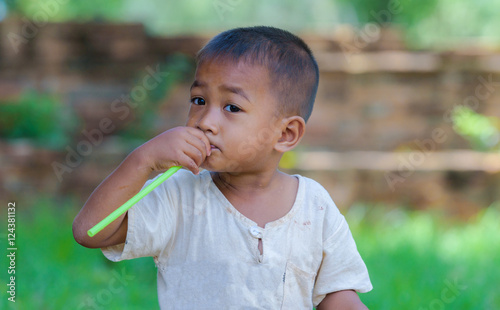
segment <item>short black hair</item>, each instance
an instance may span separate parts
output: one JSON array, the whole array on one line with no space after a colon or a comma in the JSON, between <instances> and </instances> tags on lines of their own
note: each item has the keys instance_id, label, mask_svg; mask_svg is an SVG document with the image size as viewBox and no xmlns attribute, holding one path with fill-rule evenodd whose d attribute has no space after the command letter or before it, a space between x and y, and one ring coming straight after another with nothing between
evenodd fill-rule
<instances>
[{"instance_id":1,"label":"short black hair","mask_svg":"<svg viewBox=\"0 0 500 310\"><path fill-rule=\"evenodd\" d=\"M279 111L286 115L299 115L307 121L312 111L319 81L319 71L317 63L310 49L303 40L288 31L268 26L253 26L255 27L236 28L220 33L211 40L197 53L196 60L199 67L203 62L217 60L238 62L242 60L251 64L261 65L268 69L271 81L271 88L276 90L277 99L280 103Z\"/></svg>"}]
</instances>

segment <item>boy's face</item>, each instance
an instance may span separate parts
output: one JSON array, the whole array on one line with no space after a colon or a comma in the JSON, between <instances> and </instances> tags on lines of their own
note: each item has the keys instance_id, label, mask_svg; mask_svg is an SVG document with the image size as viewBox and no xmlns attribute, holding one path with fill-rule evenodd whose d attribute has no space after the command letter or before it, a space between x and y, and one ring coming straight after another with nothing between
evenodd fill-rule
<instances>
[{"instance_id":1,"label":"boy's face","mask_svg":"<svg viewBox=\"0 0 500 310\"><path fill-rule=\"evenodd\" d=\"M211 156L207 157L202 167L211 171L226 172L240 172L259 171L277 164L270 158L277 155L273 148L280 137L282 119L277 112L278 104L272 91L268 71L264 67L249 65L241 61L237 63L206 62L199 65L195 75L195 80L191 88L191 104L188 116L187 126L198 128L204 132L210 141L212 148Z\"/></svg>"}]
</instances>

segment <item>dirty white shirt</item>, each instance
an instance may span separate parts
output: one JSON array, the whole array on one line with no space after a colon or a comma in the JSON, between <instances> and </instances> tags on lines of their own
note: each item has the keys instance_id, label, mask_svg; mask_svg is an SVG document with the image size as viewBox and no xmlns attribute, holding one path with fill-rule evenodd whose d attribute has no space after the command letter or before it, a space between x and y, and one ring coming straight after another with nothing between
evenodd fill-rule
<instances>
[{"instance_id":1,"label":"dirty white shirt","mask_svg":"<svg viewBox=\"0 0 500 310\"><path fill-rule=\"evenodd\" d=\"M366 267L358 252L347 223L324 188L311 179L298 175L299 184L295 203L289 212L283 217L267 224L262 228L234 208L213 182L209 170L196 175L181 169L128 211L128 231L125 243L101 249L105 256L113 261L149 256L153 256L158 270L157 285L160 309L310 309L319 304L328 293L348 289L364 292L370 291L372 287ZM258 238L262 238L263 254L258 249Z\"/></svg>"}]
</instances>

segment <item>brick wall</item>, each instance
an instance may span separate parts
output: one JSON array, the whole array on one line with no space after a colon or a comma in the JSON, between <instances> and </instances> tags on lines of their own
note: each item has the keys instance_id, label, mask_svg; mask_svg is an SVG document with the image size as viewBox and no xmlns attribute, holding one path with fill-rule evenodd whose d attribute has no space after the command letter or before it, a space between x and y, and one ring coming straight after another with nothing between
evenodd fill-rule
<instances>
[{"instance_id":1,"label":"brick wall","mask_svg":"<svg viewBox=\"0 0 500 310\"><path fill-rule=\"evenodd\" d=\"M321 72L317 101L300 149L304 153L319 149L341 155L350 152L395 152L411 149L416 151L438 132L441 139L433 145L432 152L458 152L469 147L468 143L453 132L452 125L447 118L454 105L468 103L478 112L500 117L500 83L500 56L490 51L459 50L451 52L413 51L406 49L396 29L383 29L380 39L361 48L345 49L353 44L348 37L337 35L326 37L302 34L315 53ZM179 52L192 57L210 36L166 37L149 37L141 25L88 23L48 24L29 33L25 21L7 20L0 24L0 101L15 99L28 89L36 89L58 95L64 103L75 109L83 121L81 130L98 129L101 119L108 118L118 126L125 127L130 118L121 119L110 107L111 103L137 86L137 77L165 61L166 57ZM377 167L340 169L328 167L308 168L299 161L294 171L317 178L323 182L339 205L346 206L356 200L390 203L405 203L420 207L445 207L454 212L469 214L499 198L496 190L499 178L498 169L488 170L479 165L465 171L459 167L426 169L414 164L412 175L394 189L389 187L386 177L389 170ZM119 162L129 150L116 143L112 132L69 173L64 174L62 183L55 175L51 165L54 161L64 162L67 151L57 152L33 149L26 143L1 141L1 171L2 197L44 193L48 195L77 194L83 199ZM162 101L160 108L161 121L157 125L157 132L184 123L190 81L178 83ZM70 147L74 148L83 136L79 135Z\"/></svg>"}]
</instances>

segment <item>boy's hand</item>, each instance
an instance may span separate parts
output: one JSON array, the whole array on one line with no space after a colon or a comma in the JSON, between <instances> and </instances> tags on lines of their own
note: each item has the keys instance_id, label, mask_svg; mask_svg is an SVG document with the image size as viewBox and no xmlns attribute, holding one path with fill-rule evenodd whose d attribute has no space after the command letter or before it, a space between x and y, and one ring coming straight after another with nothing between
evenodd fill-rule
<instances>
[{"instance_id":1,"label":"boy's hand","mask_svg":"<svg viewBox=\"0 0 500 310\"><path fill-rule=\"evenodd\" d=\"M173 166L182 166L191 171L195 174L199 174L199 168L205 160L205 158L211 154L211 149L210 142L205 134L201 130L191 127L187 127L181 126L166 131L147 142L134 151L141 158L141 162L153 171L163 171Z\"/></svg>"}]
</instances>

